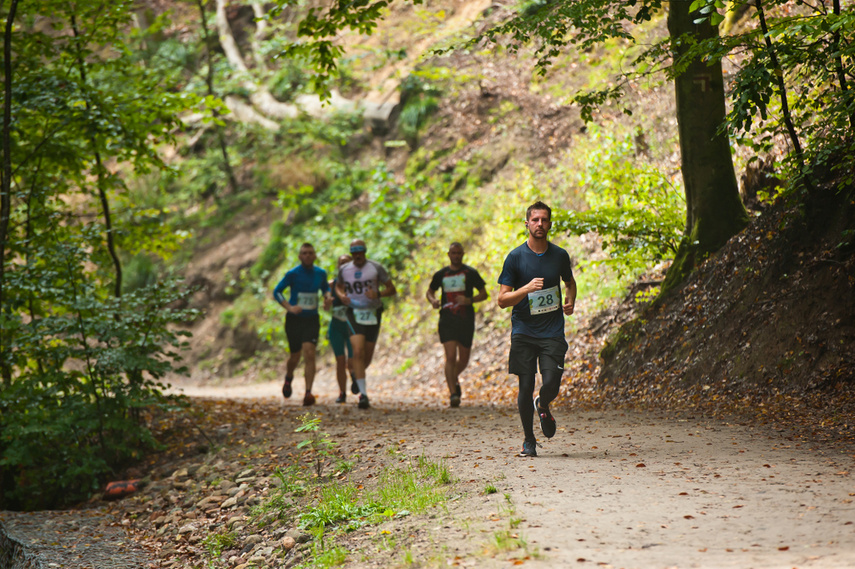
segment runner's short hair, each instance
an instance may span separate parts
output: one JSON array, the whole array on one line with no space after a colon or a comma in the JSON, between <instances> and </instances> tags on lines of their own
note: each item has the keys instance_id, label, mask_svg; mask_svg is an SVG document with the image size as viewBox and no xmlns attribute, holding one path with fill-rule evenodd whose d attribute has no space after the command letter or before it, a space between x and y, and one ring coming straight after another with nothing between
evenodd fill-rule
<instances>
[{"instance_id":1,"label":"runner's short hair","mask_svg":"<svg viewBox=\"0 0 855 569\"><path fill-rule=\"evenodd\" d=\"M300 251L301 251L305 248L310 248L314 249L314 247L311 243L305 242L300 246Z\"/></svg>"},{"instance_id":2,"label":"runner's short hair","mask_svg":"<svg viewBox=\"0 0 855 569\"><path fill-rule=\"evenodd\" d=\"M544 210L548 212L550 222L551 220L551 209L548 205L541 201L537 201L528 207L526 211L526 221L530 220L531 212L534 210Z\"/></svg>"},{"instance_id":3,"label":"runner's short hair","mask_svg":"<svg viewBox=\"0 0 855 569\"><path fill-rule=\"evenodd\" d=\"M462 249L464 249L463 245L459 242L455 241L456 242L452 242L449 246L449 250L455 247L459 247Z\"/></svg>"}]
</instances>

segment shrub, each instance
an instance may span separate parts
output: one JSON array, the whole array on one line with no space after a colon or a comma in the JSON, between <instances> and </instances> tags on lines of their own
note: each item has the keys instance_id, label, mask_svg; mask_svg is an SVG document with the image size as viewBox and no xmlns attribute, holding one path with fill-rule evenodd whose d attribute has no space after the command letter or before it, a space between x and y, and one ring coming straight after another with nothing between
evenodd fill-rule
<instances>
[{"instance_id":1,"label":"shrub","mask_svg":"<svg viewBox=\"0 0 855 569\"><path fill-rule=\"evenodd\" d=\"M88 258L85 243L70 241L40 251L43 260L6 275L7 292L15 298L38 298L27 318L16 320L6 363L16 372L0 382L0 509L36 509L61 507L87 498L103 483L103 479L158 445L144 422L146 409L173 407L178 401L162 395L161 377L175 368L183 344L178 333L169 330L169 324L192 316L191 311L179 311L168 308L184 296L175 282L159 282L119 297L110 296L83 271Z\"/></svg>"}]
</instances>

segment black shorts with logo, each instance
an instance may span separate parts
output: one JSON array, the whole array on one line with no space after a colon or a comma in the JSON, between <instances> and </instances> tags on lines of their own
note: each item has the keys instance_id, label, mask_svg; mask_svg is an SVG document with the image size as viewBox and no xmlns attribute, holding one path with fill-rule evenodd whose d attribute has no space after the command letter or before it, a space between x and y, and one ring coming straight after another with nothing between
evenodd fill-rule
<instances>
[{"instance_id":1,"label":"black shorts with logo","mask_svg":"<svg viewBox=\"0 0 855 569\"><path fill-rule=\"evenodd\" d=\"M538 363L542 375L544 370L558 370L563 373L565 356L569 345L563 337L543 338L537 338L521 334L514 334L511 338L511 345L509 357L509 373L517 375L534 375L538 370Z\"/></svg>"},{"instance_id":2,"label":"black shorts with logo","mask_svg":"<svg viewBox=\"0 0 855 569\"><path fill-rule=\"evenodd\" d=\"M346 313L347 315L347 321L350 335L364 335L367 343L376 343L379 336L380 327L382 316L383 308L378 308L376 311L377 324L368 325L364 324L360 324L356 322L353 308L349 306Z\"/></svg>"},{"instance_id":3,"label":"black shorts with logo","mask_svg":"<svg viewBox=\"0 0 855 569\"><path fill-rule=\"evenodd\" d=\"M320 333L320 321L318 313L304 316L287 313L285 321L285 330L290 352L295 353L301 351L303 343L308 343L317 344Z\"/></svg>"},{"instance_id":4,"label":"black shorts with logo","mask_svg":"<svg viewBox=\"0 0 855 569\"><path fill-rule=\"evenodd\" d=\"M446 316L441 314L439 320L438 331L441 342L456 341L462 346L466 348L471 348L473 341L475 325L475 318L462 318L454 316Z\"/></svg>"}]
</instances>

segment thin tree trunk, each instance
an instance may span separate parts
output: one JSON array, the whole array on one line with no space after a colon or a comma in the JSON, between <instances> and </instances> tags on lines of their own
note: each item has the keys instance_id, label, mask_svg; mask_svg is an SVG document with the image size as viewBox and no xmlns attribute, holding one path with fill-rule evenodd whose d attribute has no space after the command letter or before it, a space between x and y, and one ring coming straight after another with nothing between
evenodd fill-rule
<instances>
[{"instance_id":1,"label":"thin tree trunk","mask_svg":"<svg viewBox=\"0 0 855 569\"><path fill-rule=\"evenodd\" d=\"M117 299L122 295L122 266L116 250L109 203L105 188L105 170L94 134L89 138L96 165L97 181L98 192L105 223L107 249L114 265L115 277L114 295ZM79 71L84 88L87 82L86 64L79 50L77 54ZM75 16L72 14L70 20L75 39L80 37ZM85 103L87 111L91 110L87 99Z\"/></svg>"},{"instance_id":2,"label":"thin tree trunk","mask_svg":"<svg viewBox=\"0 0 855 569\"><path fill-rule=\"evenodd\" d=\"M835 58L835 64L836 72L843 97L848 110L848 117L853 136L855 133L855 108L853 108L853 96L849 89L843 65L842 57L840 54L840 32L838 28L833 34L832 47L832 53L837 54ZM839 17L841 12L840 0L833 0L833 12L835 16Z\"/></svg>"},{"instance_id":3,"label":"thin tree trunk","mask_svg":"<svg viewBox=\"0 0 855 569\"><path fill-rule=\"evenodd\" d=\"M754 0L765 43L770 59L781 102L783 120L799 164L800 175L799 180L804 184L806 189L813 192L814 188L807 174L807 167L800 141L791 117L783 71L778 60L776 51L772 42L766 21L762 0Z\"/></svg>"},{"instance_id":4,"label":"thin tree trunk","mask_svg":"<svg viewBox=\"0 0 855 569\"><path fill-rule=\"evenodd\" d=\"M252 38L252 43L253 57L255 62L256 68L265 73L267 72L266 62L261 50L261 43L266 32L266 24L264 8L261 2L257 0L253 0L251 3L256 22L256 30Z\"/></svg>"},{"instance_id":5,"label":"thin tree trunk","mask_svg":"<svg viewBox=\"0 0 855 569\"><path fill-rule=\"evenodd\" d=\"M40 156L38 160L26 199L24 205L26 213L25 218L25 237L26 243L31 243L34 237L33 218L33 197L38 186L38 178L40 174L42 165L42 157ZM35 308L36 295L30 290L27 300L27 306L31 322L35 322L38 318ZM24 267L30 267L32 260L31 249L27 246L24 261ZM40 357L35 360L40 375L44 373L44 366Z\"/></svg>"},{"instance_id":6,"label":"thin tree trunk","mask_svg":"<svg viewBox=\"0 0 855 569\"><path fill-rule=\"evenodd\" d=\"M6 309L5 286L5 269L9 222L11 213L11 186L12 178L11 155L11 118L12 96L12 30L19 0L12 0L7 18L4 34L4 93L2 145L3 159L2 178L0 178L0 312ZM5 386L11 385L12 373L7 357L10 347L6 337L6 329L0 325L0 375Z\"/></svg>"},{"instance_id":7,"label":"thin tree trunk","mask_svg":"<svg viewBox=\"0 0 855 569\"><path fill-rule=\"evenodd\" d=\"M208 60L206 79L206 85L208 93L211 97L216 97L214 86L214 63L211 43L212 39L209 34L204 2L203 0L196 0L197 5L200 13L203 35L206 51L206 56ZM223 160L223 169L226 174L230 191L234 193L238 191L238 184L230 163L230 158L222 127L218 125L215 125L218 141ZM214 110L213 114L215 118L219 117L218 111Z\"/></svg>"}]
</instances>

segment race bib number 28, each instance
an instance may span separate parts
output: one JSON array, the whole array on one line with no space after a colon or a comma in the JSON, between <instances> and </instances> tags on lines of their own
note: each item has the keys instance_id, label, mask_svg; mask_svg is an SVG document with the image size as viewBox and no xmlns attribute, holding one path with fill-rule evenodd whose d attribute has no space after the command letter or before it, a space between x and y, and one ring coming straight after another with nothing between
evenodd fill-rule
<instances>
[{"instance_id":1,"label":"race bib number 28","mask_svg":"<svg viewBox=\"0 0 855 569\"><path fill-rule=\"evenodd\" d=\"M550 288L530 293L528 295L530 311L532 315L542 314L554 311L559 309L560 301L560 297L558 285Z\"/></svg>"}]
</instances>

